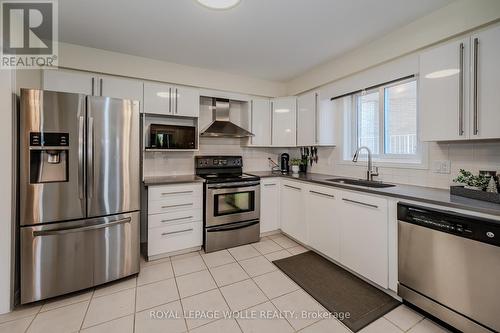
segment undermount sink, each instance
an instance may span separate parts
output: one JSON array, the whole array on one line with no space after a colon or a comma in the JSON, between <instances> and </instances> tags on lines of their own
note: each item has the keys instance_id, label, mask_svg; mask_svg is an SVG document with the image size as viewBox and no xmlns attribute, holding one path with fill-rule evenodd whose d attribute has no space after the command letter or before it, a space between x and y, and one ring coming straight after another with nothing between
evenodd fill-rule
<instances>
[{"instance_id":1,"label":"undermount sink","mask_svg":"<svg viewBox=\"0 0 500 333\"><path fill-rule=\"evenodd\" d=\"M334 178L332 179L327 179L326 181L338 183L342 184L353 185L370 187L377 188L383 188L392 187L396 186L396 185L385 183L378 181L371 181L359 179L341 178Z\"/></svg>"}]
</instances>

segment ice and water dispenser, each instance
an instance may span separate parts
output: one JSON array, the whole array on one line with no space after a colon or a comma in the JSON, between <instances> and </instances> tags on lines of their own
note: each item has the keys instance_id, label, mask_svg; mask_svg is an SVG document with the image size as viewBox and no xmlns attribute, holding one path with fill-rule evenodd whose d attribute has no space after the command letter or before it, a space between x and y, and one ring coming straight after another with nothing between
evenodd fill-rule
<instances>
[{"instance_id":1,"label":"ice and water dispenser","mask_svg":"<svg viewBox=\"0 0 500 333\"><path fill-rule=\"evenodd\" d=\"M31 132L29 140L30 160L30 184L57 182L64 182L68 181L69 163L69 133L64 133Z\"/></svg>"}]
</instances>

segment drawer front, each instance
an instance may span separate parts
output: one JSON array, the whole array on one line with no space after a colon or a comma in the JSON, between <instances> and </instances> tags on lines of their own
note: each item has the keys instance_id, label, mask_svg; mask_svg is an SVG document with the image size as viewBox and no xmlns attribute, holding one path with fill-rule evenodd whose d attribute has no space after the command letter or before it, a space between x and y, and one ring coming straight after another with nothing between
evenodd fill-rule
<instances>
[{"instance_id":1,"label":"drawer front","mask_svg":"<svg viewBox=\"0 0 500 333\"><path fill-rule=\"evenodd\" d=\"M202 184L183 184L181 185L155 186L149 187L148 192L148 199L150 202L155 201L166 201L176 199L184 198L186 199L199 197L201 198L203 194Z\"/></svg>"},{"instance_id":2,"label":"drawer front","mask_svg":"<svg viewBox=\"0 0 500 333\"><path fill-rule=\"evenodd\" d=\"M152 256L181 250L202 245L202 234L203 224L200 220L196 222L188 223L151 229L148 230L148 256Z\"/></svg>"},{"instance_id":3,"label":"drawer front","mask_svg":"<svg viewBox=\"0 0 500 333\"><path fill-rule=\"evenodd\" d=\"M166 213L150 215L148 217L148 228L154 228L189 223L203 220L202 219L202 209L191 209L189 210L180 210Z\"/></svg>"},{"instance_id":4,"label":"drawer front","mask_svg":"<svg viewBox=\"0 0 500 333\"><path fill-rule=\"evenodd\" d=\"M174 198L166 200L158 201L153 201L148 203L148 215L157 214L168 213L186 210L193 210L198 209L198 210L203 208L202 201L202 197L196 198L191 197L187 198Z\"/></svg>"}]
</instances>

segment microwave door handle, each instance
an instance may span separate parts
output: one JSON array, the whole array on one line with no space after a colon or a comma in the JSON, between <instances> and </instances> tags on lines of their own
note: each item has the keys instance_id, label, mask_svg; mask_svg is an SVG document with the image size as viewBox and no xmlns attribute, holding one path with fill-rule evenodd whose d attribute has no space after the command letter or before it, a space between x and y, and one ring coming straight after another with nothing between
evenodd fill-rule
<instances>
[{"instance_id":1,"label":"microwave door handle","mask_svg":"<svg viewBox=\"0 0 500 333\"><path fill-rule=\"evenodd\" d=\"M251 222L239 223L237 224L239 225L221 226L223 227L210 228L205 231L209 232L216 232L229 231L236 230L248 227L259 223L259 221L249 221Z\"/></svg>"}]
</instances>

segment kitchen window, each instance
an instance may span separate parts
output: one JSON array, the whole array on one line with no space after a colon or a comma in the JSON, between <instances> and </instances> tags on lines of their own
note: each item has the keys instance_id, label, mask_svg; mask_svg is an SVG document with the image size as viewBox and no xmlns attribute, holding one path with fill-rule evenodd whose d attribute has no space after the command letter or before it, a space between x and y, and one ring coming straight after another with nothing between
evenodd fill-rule
<instances>
[{"instance_id":1,"label":"kitchen window","mask_svg":"<svg viewBox=\"0 0 500 333\"><path fill-rule=\"evenodd\" d=\"M347 120L345 124L347 135L345 135L344 160L350 161L357 147L366 146L371 150L375 160L382 162L408 164L422 164L422 146L418 140L417 82L416 77L411 77L352 94L346 98L350 99Z\"/></svg>"}]
</instances>

